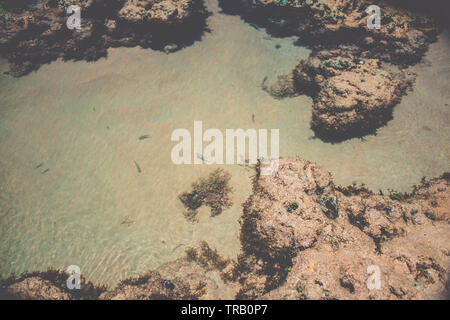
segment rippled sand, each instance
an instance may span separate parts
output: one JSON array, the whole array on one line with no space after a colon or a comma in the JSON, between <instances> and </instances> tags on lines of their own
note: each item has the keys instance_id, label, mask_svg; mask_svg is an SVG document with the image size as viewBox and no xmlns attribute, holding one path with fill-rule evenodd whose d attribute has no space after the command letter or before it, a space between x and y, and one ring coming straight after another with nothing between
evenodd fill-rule
<instances>
[{"instance_id":1,"label":"rippled sand","mask_svg":"<svg viewBox=\"0 0 450 320\"><path fill-rule=\"evenodd\" d=\"M374 136L367 136L364 141L356 139L333 145L312 138L313 133L309 128L312 102L304 96L277 101L260 89L263 78L289 72L300 59L308 56L309 50L293 45L294 38L277 39L242 22L239 17L220 14L213 0L207 5L214 13L209 19L211 31L198 43L172 54L137 48L110 49L107 58L94 62L54 62L27 76L17 79L0 75L0 256L0 273L4 276L29 270L44 270L49 266L64 268L72 264L78 265L88 279L113 286L121 279L142 273L183 255L185 246L205 240L225 256L234 257L239 251L239 218L242 212L242 204L250 194L252 172L238 165L221 166L232 174L234 207L211 219L208 210L201 210L198 224L185 221L182 205L176 196L188 190L193 181L210 173L216 166L173 165L170 158L172 131L177 128L193 129L193 120L202 120L205 128L280 128L280 152L283 157L297 155L320 164L333 173L337 183L365 182L373 190L392 188L407 191L424 176L436 176L449 169L450 148L448 143L450 135L450 36L446 32L432 46L423 63L411 69L419 75L414 89L395 109L394 118ZM8 70L7 62L1 61L0 72ZM138 163L142 171L138 174L134 161ZM139 140L146 133L150 139Z\"/></svg>"}]
</instances>

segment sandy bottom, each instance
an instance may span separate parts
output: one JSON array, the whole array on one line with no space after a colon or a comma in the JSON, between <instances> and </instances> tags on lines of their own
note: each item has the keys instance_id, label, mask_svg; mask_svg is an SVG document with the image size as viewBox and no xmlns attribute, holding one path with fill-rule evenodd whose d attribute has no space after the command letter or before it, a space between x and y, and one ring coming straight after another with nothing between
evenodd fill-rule
<instances>
[{"instance_id":1,"label":"sandy bottom","mask_svg":"<svg viewBox=\"0 0 450 320\"><path fill-rule=\"evenodd\" d=\"M184 209L177 197L181 192L189 191L191 182L210 173L216 166L204 165L173 165L170 156L174 143L169 140L175 128L188 128L192 133L194 120L202 120L204 128L217 128L224 132L226 128L278 128L280 132L280 152L282 156L299 156L318 163L334 174L336 183L364 182L373 190L392 188L407 191L424 176L434 177L449 169L450 147L448 143L450 136L450 36L445 32L431 48L423 63L411 69L419 75L414 90L395 109L394 118L374 136L368 136L363 140L355 139L332 145L313 138L309 125L312 101L304 96L277 101L261 90L260 85L264 78L289 72L299 60L308 56L309 50L293 45L294 38L273 38L241 21L239 17L220 14L215 0L207 4L214 14L208 19L211 31L198 43L172 54L137 48L110 49L107 58L94 62L54 62L27 76L17 79L1 74L0 80L0 274L4 276L29 270L44 270L50 266L63 269L72 264L80 266L87 279L112 286L122 279L137 275L183 255L185 246L204 240L230 258L239 252L239 220L244 202L251 192L251 171L239 165L222 165L232 176L234 206L213 219L207 210L201 210L198 223L187 222L182 213ZM0 67L2 73L9 68L3 60ZM141 135L149 135L149 139L139 140ZM138 174L135 161L143 171Z\"/></svg>"}]
</instances>

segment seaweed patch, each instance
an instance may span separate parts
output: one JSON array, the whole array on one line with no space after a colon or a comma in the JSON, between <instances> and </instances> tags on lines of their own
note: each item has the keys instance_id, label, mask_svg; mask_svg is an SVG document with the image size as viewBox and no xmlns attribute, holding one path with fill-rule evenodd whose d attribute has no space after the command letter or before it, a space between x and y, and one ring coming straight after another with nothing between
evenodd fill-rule
<instances>
[{"instance_id":1,"label":"seaweed patch","mask_svg":"<svg viewBox=\"0 0 450 320\"><path fill-rule=\"evenodd\" d=\"M201 178L192 184L192 191L182 193L178 197L187 210L183 213L188 220L196 220L197 210L204 205L211 208L211 216L218 216L225 208L229 208L233 205L231 198L232 188L229 184L231 177L229 173L221 169L216 169L206 178Z\"/></svg>"}]
</instances>

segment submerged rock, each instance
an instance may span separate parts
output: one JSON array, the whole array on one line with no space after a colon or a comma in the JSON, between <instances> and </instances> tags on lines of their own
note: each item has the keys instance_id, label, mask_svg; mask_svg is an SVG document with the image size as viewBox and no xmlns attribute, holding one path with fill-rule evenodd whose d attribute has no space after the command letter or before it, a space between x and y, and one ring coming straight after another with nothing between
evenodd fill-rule
<instances>
[{"instance_id":1,"label":"submerged rock","mask_svg":"<svg viewBox=\"0 0 450 320\"><path fill-rule=\"evenodd\" d=\"M232 207L232 201L231 194L233 190L229 183L232 176L227 172L221 169L216 169L205 178L201 178L193 183L191 192L185 192L179 195L179 199L187 210L183 213L188 220L196 220L197 210L202 206L210 207L212 217L216 216L222 213L223 210Z\"/></svg>"},{"instance_id":2,"label":"submerged rock","mask_svg":"<svg viewBox=\"0 0 450 320\"><path fill-rule=\"evenodd\" d=\"M175 299L192 300L197 299L202 292L202 287L193 289L184 281L180 278L169 280L165 279L156 271L151 271L146 274L137 278L128 279L123 281L112 291L103 293L98 298L102 300L158 300Z\"/></svg>"}]
</instances>

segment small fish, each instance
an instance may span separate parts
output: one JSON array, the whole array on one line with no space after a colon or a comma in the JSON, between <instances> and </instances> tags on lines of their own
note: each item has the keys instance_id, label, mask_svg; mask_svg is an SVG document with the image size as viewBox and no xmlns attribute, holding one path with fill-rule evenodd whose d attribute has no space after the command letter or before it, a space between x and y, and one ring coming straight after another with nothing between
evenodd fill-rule
<instances>
[{"instance_id":1,"label":"small fish","mask_svg":"<svg viewBox=\"0 0 450 320\"><path fill-rule=\"evenodd\" d=\"M203 155L197 152L196 154L197 158L203 161L208 162L208 160L203 157Z\"/></svg>"},{"instance_id":2,"label":"small fish","mask_svg":"<svg viewBox=\"0 0 450 320\"><path fill-rule=\"evenodd\" d=\"M42 172L40 173L43 174L44 174L48 172L50 170L48 169L47 169Z\"/></svg>"},{"instance_id":3,"label":"small fish","mask_svg":"<svg viewBox=\"0 0 450 320\"><path fill-rule=\"evenodd\" d=\"M134 224L134 220L132 220L127 216L122 220L121 224L124 225L130 226L133 222Z\"/></svg>"},{"instance_id":4,"label":"small fish","mask_svg":"<svg viewBox=\"0 0 450 320\"><path fill-rule=\"evenodd\" d=\"M255 115L256 114L252 113L252 121L254 124L255 120Z\"/></svg>"},{"instance_id":5,"label":"small fish","mask_svg":"<svg viewBox=\"0 0 450 320\"><path fill-rule=\"evenodd\" d=\"M144 140L150 138L150 135L146 134L147 135L143 135L139 137L139 140Z\"/></svg>"},{"instance_id":6,"label":"small fish","mask_svg":"<svg viewBox=\"0 0 450 320\"><path fill-rule=\"evenodd\" d=\"M172 248L172 252L173 252L178 248L182 246L185 246L185 244L181 243L179 244L173 249Z\"/></svg>"},{"instance_id":7,"label":"small fish","mask_svg":"<svg viewBox=\"0 0 450 320\"><path fill-rule=\"evenodd\" d=\"M44 164L43 162L41 163L39 163L36 167L35 165L35 169L41 168Z\"/></svg>"},{"instance_id":8,"label":"small fish","mask_svg":"<svg viewBox=\"0 0 450 320\"><path fill-rule=\"evenodd\" d=\"M268 76L265 76L262 82L262 85L264 85L268 78Z\"/></svg>"},{"instance_id":9,"label":"small fish","mask_svg":"<svg viewBox=\"0 0 450 320\"><path fill-rule=\"evenodd\" d=\"M140 167L136 161L134 161L136 168L139 174L140 173L142 172L142 171Z\"/></svg>"}]
</instances>

